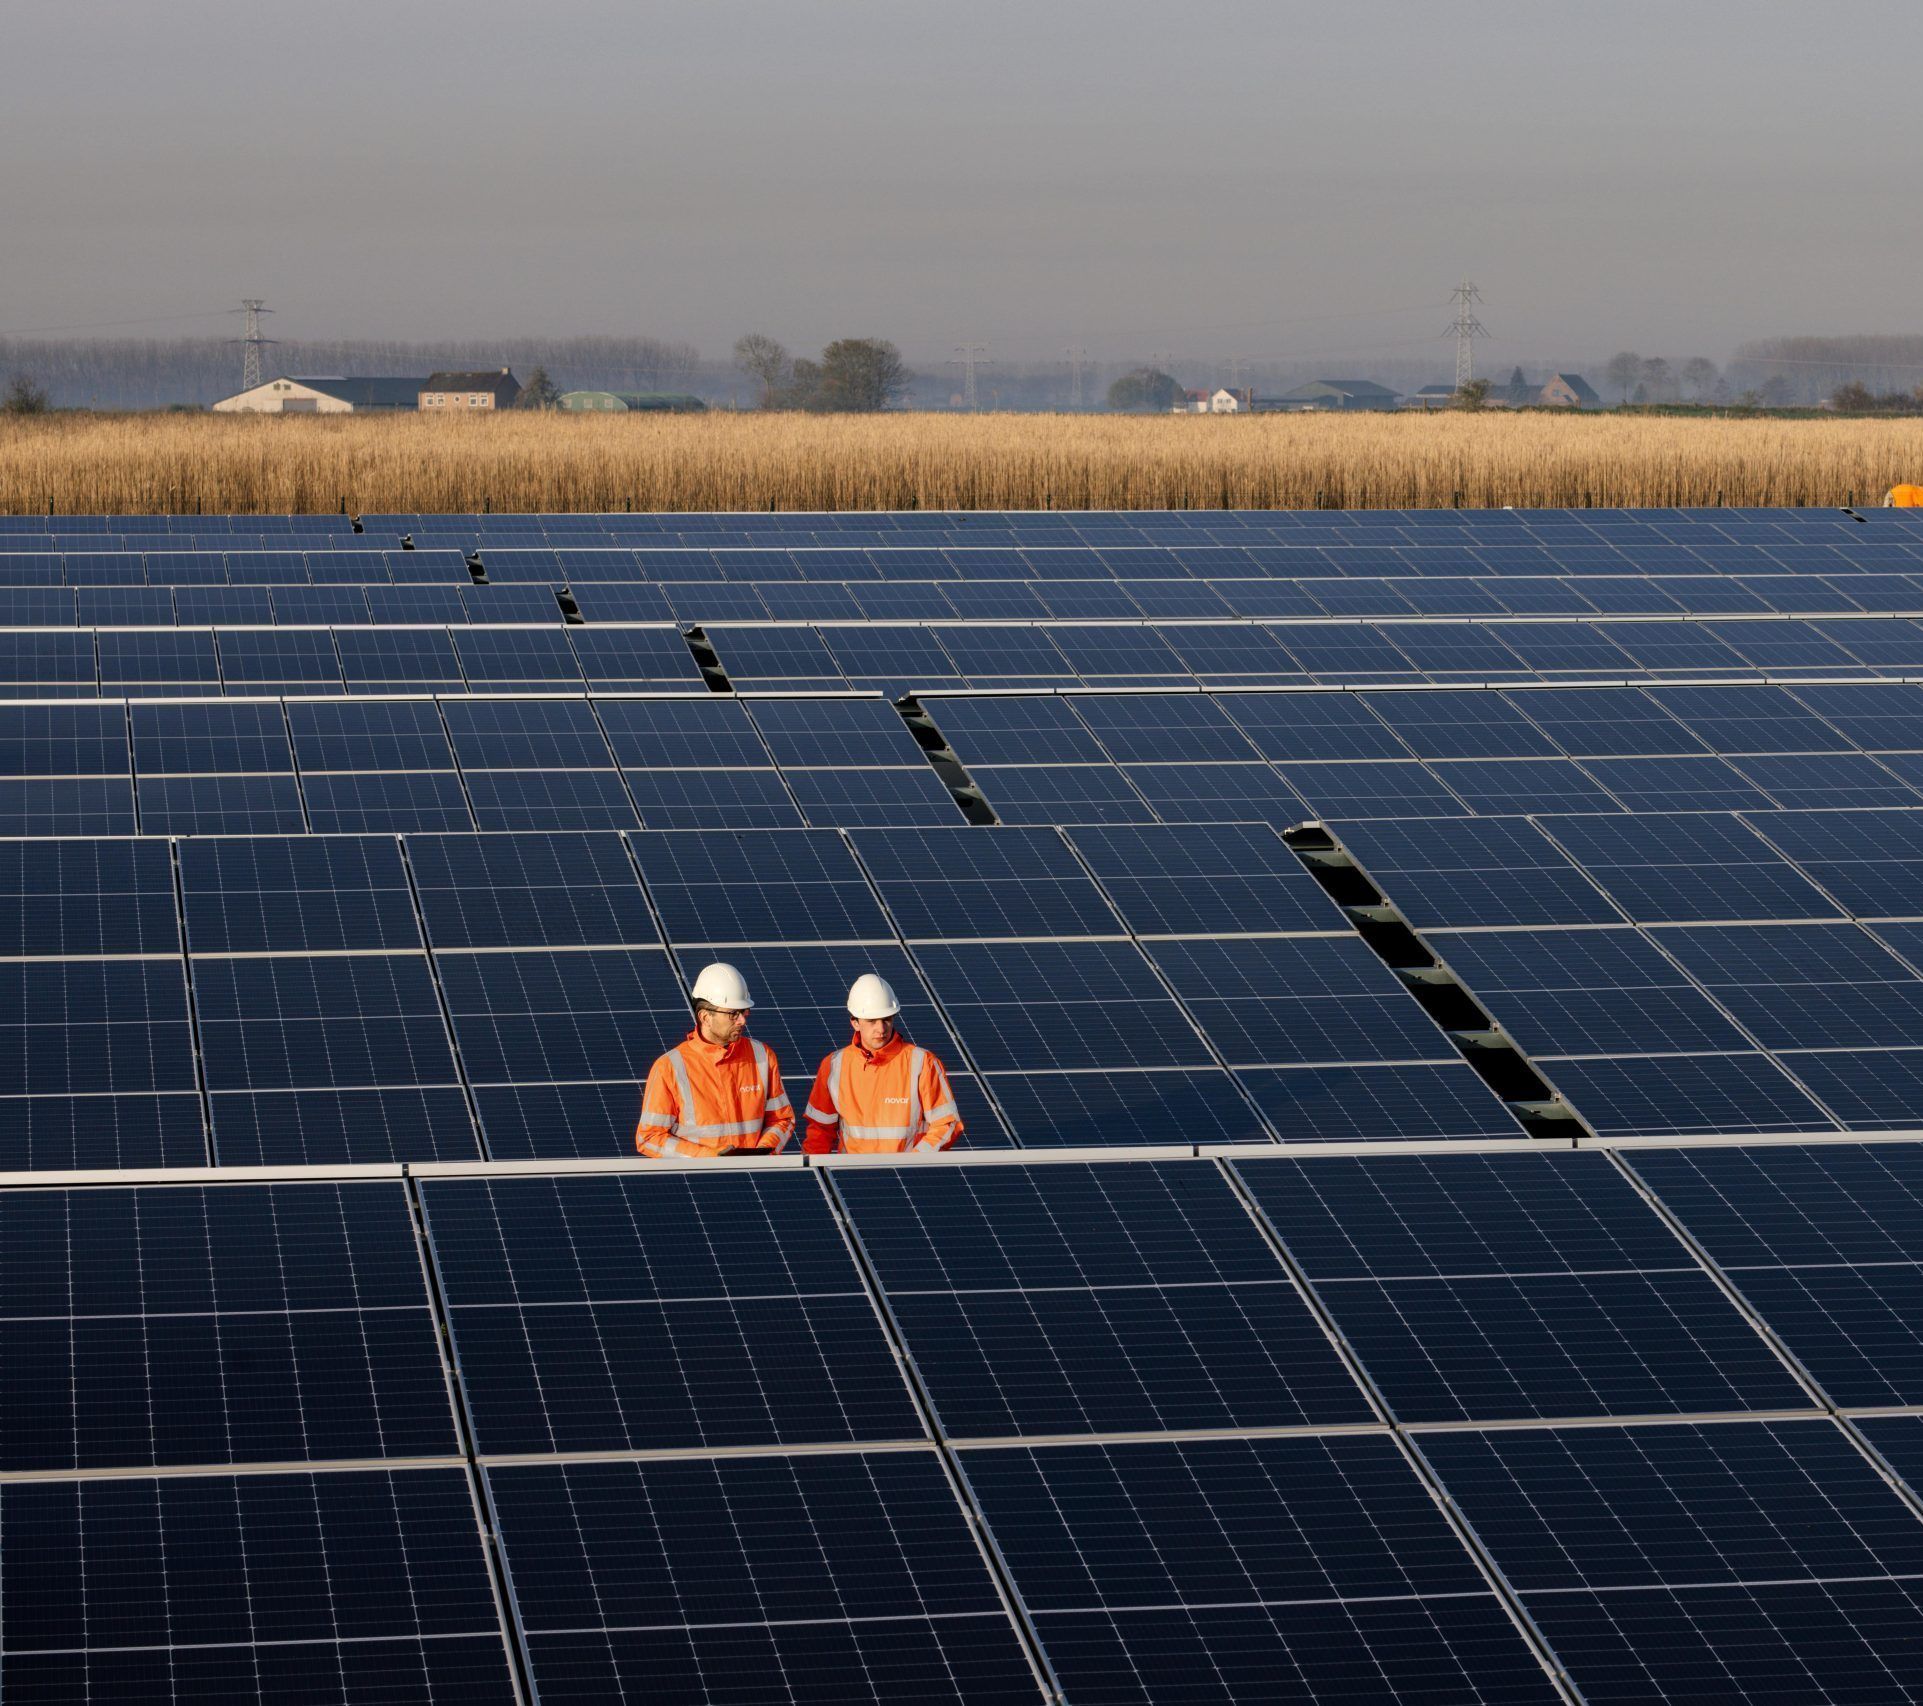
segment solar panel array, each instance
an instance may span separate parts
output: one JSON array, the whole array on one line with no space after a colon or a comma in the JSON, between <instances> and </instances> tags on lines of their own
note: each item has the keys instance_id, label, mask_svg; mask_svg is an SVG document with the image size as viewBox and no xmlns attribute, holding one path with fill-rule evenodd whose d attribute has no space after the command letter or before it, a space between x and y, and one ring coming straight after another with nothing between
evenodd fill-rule
<instances>
[{"instance_id":1,"label":"solar panel array","mask_svg":"<svg viewBox=\"0 0 1923 1706\"><path fill-rule=\"evenodd\" d=\"M0 1697L28 1700L1456 1702L1923 1699L1923 533L1899 513L1716 511L1116 515L0 517ZM798 1089L842 1030L847 983L876 969L900 991L906 1032L948 1062L968 1131L952 1161L634 1163L638 1080L687 1025L686 982L716 956L743 968L761 1036Z\"/></svg>"}]
</instances>

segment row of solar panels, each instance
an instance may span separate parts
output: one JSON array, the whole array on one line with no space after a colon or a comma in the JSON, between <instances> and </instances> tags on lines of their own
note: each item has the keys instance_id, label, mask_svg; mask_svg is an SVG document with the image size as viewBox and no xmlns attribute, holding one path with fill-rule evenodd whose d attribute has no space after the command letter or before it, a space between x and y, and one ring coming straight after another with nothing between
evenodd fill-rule
<instances>
[{"instance_id":1,"label":"row of solar panels","mask_svg":"<svg viewBox=\"0 0 1923 1706\"><path fill-rule=\"evenodd\" d=\"M1923 625L1907 619L1868 617L1823 619L1378 623L1166 623L705 625L700 634L729 686L755 693L879 692L890 698L961 691L1289 686L1500 685L1705 681L1750 682L1912 675L1923 669ZM200 628L0 629L0 698L178 697L222 693L353 694L700 690L714 684L674 626L631 623L529 625L511 610L503 621L460 626Z\"/></svg>"},{"instance_id":2,"label":"row of solar panels","mask_svg":"<svg viewBox=\"0 0 1923 1706\"><path fill-rule=\"evenodd\" d=\"M1140 1702L1377 1697L1437 1702L1554 1701L1553 1669L1589 1699L1901 1698L1923 1686L1923 1420L1823 1413L1918 1403L1913 1249L1923 1230L1923 1156L1914 1144L1823 1148L1077 1165L734 1175L421 1180L419 1233L399 1182L0 1193L0 1329L15 1378L0 1412L0 1463L49 1477L0 1484L0 1527L34 1562L0 1582L0 1680L25 1697L512 1699L510 1643L543 1698L847 1698L851 1673L873 1700L1035 1698L1030 1651L1062 1698ZM500 1546L506 1604L490 1586L480 1513Z\"/></svg>"},{"instance_id":3,"label":"row of solar panels","mask_svg":"<svg viewBox=\"0 0 1923 1706\"><path fill-rule=\"evenodd\" d=\"M906 1029L954 1067L971 1147L1064 1144L1521 1135L1520 1128L1276 836L1259 826L1218 826L1203 843L1185 829L1141 826L1078 832L1072 845L1054 829L837 832L481 836L0 842L0 901L7 923L0 991L0 1169L204 1164L209 1111L214 1160L231 1165L455 1159L495 1158L627 1154L648 1062L687 1027L685 988L694 968L721 954L742 967L756 995L754 1026L800 1083L843 1035L842 996L859 972L880 971L903 997Z\"/></svg>"},{"instance_id":4,"label":"row of solar panels","mask_svg":"<svg viewBox=\"0 0 1923 1706\"><path fill-rule=\"evenodd\" d=\"M1787 687L1740 685L1268 694L939 697L925 703L989 813L1006 824L1264 821L1285 828L1310 819L1439 818L1573 812L1914 808L1923 802L1923 701L1911 684L1822 682ZM227 700L0 706L0 830L24 835L212 834L909 825L956 825L964 813L890 707L877 700L681 696L659 699Z\"/></svg>"},{"instance_id":5,"label":"row of solar panels","mask_svg":"<svg viewBox=\"0 0 1923 1706\"><path fill-rule=\"evenodd\" d=\"M518 834L345 838L0 842L1 951L10 956L0 1091L17 1123L0 1165L195 1165L206 1158L200 1093L210 1097L214 1159L231 1164L460 1158L477 1154L474 1112L494 1158L624 1153L647 1061L686 1024L682 990L693 967L720 953L743 965L758 996L755 1024L794 1073L804 1072L839 1036L839 995L861 970L881 970L903 994L910 1032L961 1068L972 1143L1036 1145L1518 1136L1515 1122L1279 839L1256 825L1074 829L796 831L610 835ZM1335 823L1334 839L1587 1127L1603 1136L1923 1128L1923 811Z\"/></svg>"},{"instance_id":6,"label":"row of solar panels","mask_svg":"<svg viewBox=\"0 0 1923 1706\"><path fill-rule=\"evenodd\" d=\"M1618 579L1643 575L1742 575L1770 579L1790 574L1904 573L1923 565L1922 532L1913 538L1759 543L1594 545L1342 545L1323 547L1052 548L720 549L520 548L487 544L479 548L370 549L354 541L329 550L219 549L59 549L0 551L0 585L290 585L465 580L471 555L493 580L528 582L803 582L807 583L1245 579L1512 579L1560 575Z\"/></svg>"}]
</instances>

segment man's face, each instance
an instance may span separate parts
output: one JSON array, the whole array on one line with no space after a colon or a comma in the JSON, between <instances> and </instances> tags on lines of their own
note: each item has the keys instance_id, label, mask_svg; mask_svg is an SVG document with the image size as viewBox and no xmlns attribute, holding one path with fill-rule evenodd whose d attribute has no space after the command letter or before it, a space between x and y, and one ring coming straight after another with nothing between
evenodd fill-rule
<instances>
[{"instance_id":1,"label":"man's face","mask_svg":"<svg viewBox=\"0 0 1923 1706\"><path fill-rule=\"evenodd\" d=\"M871 1053L877 1052L886 1046L895 1033L896 1022L893 1017L878 1019L851 1019L858 1042L863 1049Z\"/></svg>"},{"instance_id":2,"label":"man's face","mask_svg":"<svg viewBox=\"0 0 1923 1706\"><path fill-rule=\"evenodd\" d=\"M725 1046L743 1035L748 1029L749 1013L745 1010L729 1010L708 1007L699 1015L699 1028L704 1039L713 1044Z\"/></svg>"}]
</instances>

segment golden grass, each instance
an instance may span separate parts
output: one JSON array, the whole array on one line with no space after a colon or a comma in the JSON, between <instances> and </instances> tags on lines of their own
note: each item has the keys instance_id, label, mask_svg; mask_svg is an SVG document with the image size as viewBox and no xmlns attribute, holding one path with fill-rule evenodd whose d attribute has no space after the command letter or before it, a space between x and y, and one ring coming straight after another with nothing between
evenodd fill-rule
<instances>
[{"instance_id":1,"label":"golden grass","mask_svg":"<svg viewBox=\"0 0 1923 1706\"><path fill-rule=\"evenodd\" d=\"M1875 503L1892 483L1923 478L1923 421L1699 419L1531 414L1200 417L943 416L804 417L716 414L689 417L508 414L493 418L54 415L0 420L0 513L130 513L402 512L679 510L1064 509L1497 506L1826 505Z\"/></svg>"}]
</instances>

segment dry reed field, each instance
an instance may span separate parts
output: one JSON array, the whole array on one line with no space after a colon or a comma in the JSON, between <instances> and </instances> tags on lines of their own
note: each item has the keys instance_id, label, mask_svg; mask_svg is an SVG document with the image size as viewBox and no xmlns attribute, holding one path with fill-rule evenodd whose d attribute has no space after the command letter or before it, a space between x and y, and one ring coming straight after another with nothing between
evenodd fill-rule
<instances>
[{"instance_id":1,"label":"dry reed field","mask_svg":"<svg viewBox=\"0 0 1923 1706\"><path fill-rule=\"evenodd\" d=\"M642 511L1530 506L1825 505L1874 503L1896 481L1923 479L1923 421L1701 419L1533 414L1197 417L695 415L583 416L529 413L490 418L58 415L0 420L0 513L203 513Z\"/></svg>"}]
</instances>

